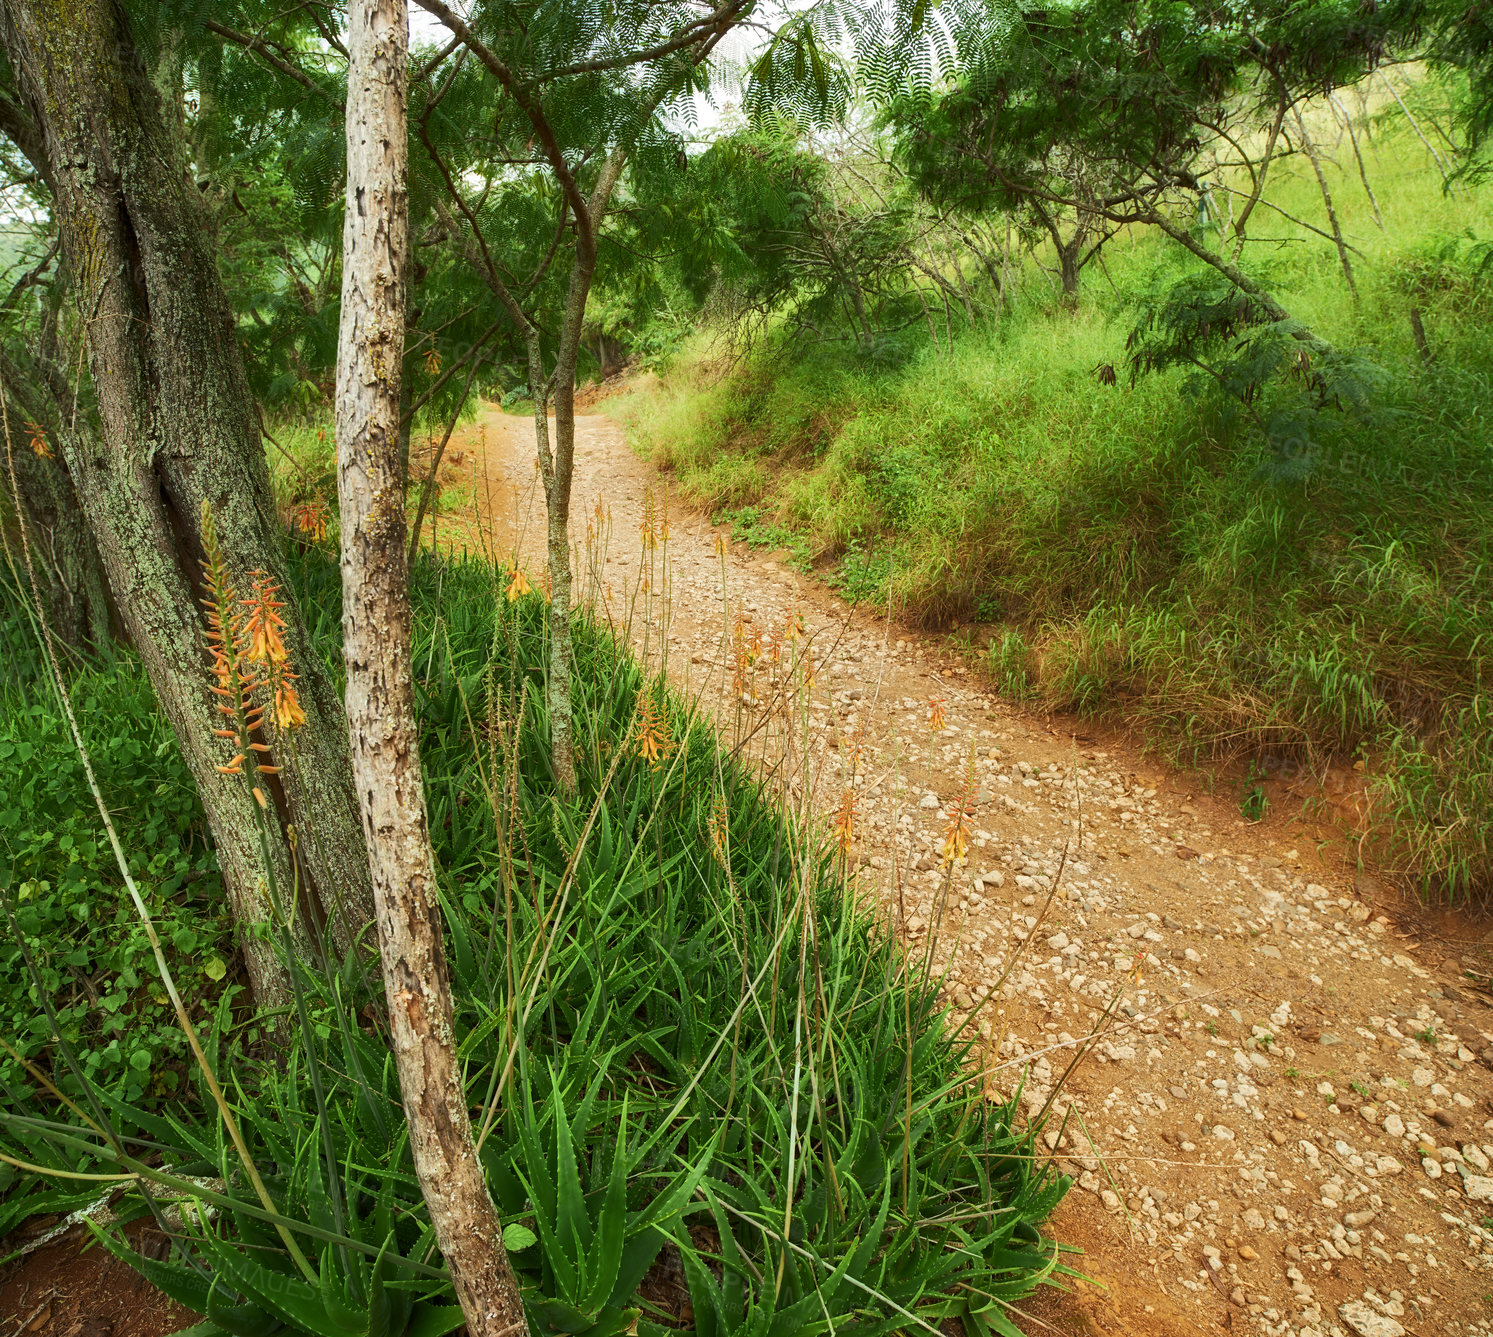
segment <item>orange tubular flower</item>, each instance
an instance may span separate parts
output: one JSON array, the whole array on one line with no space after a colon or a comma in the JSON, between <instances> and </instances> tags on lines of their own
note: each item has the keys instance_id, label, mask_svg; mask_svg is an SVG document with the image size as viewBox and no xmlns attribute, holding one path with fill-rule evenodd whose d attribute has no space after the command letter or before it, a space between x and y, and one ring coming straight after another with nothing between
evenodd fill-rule
<instances>
[{"instance_id":1,"label":"orange tubular flower","mask_svg":"<svg viewBox=\"0 0 1493 1337\"><path fill-rule=\"evenodd\" d=\"M929 699L929 726L931 731L935 733L942 732L946 727L946 717L943 699Z\"/></svg>"},{"instance_id":2,"label":"orange tubular flower","mask_svg":"<svg viewBox=\"0 0 1493 1337\"><path fill-rule=\"evenodd\" d=\"M660 709L651 690L645 697L636 733L636 752L653 767L665 756L672 746L672 741L665 712Z\"/></svg>"},{"instance_id":3,"label":"orange tubular flower","mask_svg":"<svg viewBox=\"0 0 1493 1337\"><path fill-rule=\"evenodd\" d=\"M278 599L279 587L260 570L252 573L252 597L241 602L250 610L245 628L249 643L246 657L254 663L281 666L288 662L289 654L281 634L287 623L279 616L279 610L285 606L283 601Z\"/></svg>"},{"instance_id":4,"label":"orange tubular flower","mask_svg":"<svg viewBox=\"0 0 1493 1337\"><path fill-rule=\"evenodd\" d=\"M842 856L848 856L853 836L856 808L856 799L854 789L847 787L844 791L836 816L834 830L838 847Z\"/></svg>"},{"instance_id":5,"label":"orange tubular flower","mask_svg":"<svg viewBox=\"0 0 1493 1337\"><path fill-rule=\"evenodd\" d=\"M29 444L34 453L41 458L48 459L53 457L53 452L44 428L35 422L27 421L26 426L29 433Z\"/></svg>"},{"instance_id":6,"label":"orange tubular flower","mask_svg":"<svg viewBox=\"0 0 1493 1337\"><path fill-rule=\"evenodd\" d=\"M275 692L273 704L273 718L278 729L290 729L305 725L307 720L294 689L286 679L294 675L284 675Z\"/></svg>"},{"instance_id":7,"label":"orange tubular flower","mask_svg":"<svg viewBox=\"0 0 1493 1337\"><path fill-rule=\"evenodd\" d=\"M975 777L972 756L962 793L945 813L950 823L946 828L942 855L947 862L953 863L965 859L969 848L974 808Z\"/></svg>"},{"instance_id":8,"label":"orange tubular flower","mask_svg":"<svg viewBox=\"0 0 1493 1337\"><path fill-rule=\"evenodd\" d=\"M643 502L643 511L640 526L641 545L645 552L657 546L656 508L652 489L650 485L645 490Z\"/></svg>"},{"instance_id":9,"label":"orange tubular flower","mask_svg":"<svg viewBox=\"0 0 1493 1337\"><path fill-rule=\"evenodd\" d=\"M291 514L292 522L298 530L312 541L318 543L325 542L330 508L324 499L317 497L297 503L292 509Z\"/></svg>"},{"instance_id":10,"label":"orange tubular flower","mask_svg":"<svg viewBox=\"0 0 1493 1337\"><path fill-rule=\"evenodd\" d=\"M941 853L947 862L956 862L965 858L968 850L970 829L968 820L961 809L955 814L946 830L946 836Z\"/></svg>"}]
</instances>

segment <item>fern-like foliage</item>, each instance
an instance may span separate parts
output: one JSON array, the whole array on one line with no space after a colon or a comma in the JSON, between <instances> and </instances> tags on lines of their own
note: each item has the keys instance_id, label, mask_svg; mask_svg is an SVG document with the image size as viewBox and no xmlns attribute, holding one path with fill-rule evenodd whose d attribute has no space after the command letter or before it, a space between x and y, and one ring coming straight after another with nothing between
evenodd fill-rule
<instances>
[{"instance_id":1,"label":"fern-like foliage","mask_svg":"<svg viewBox=\"0 0 1493 1337\"><path fill-rule=\"evenodd\" d=\"M1131 383L1148 374L1184 367L1193 373L1183 381L1184 394L1218 396L1226 425L1241 418L1251 422L1268 448L1261 466L1261 476L1277 482L1303 480L1317 465L1328 414L1363 428L1372 420L1374 389L1383 382L1383 371L1363 356L1327 346L1311 337L1299 320L1277 318L1263 299L1250 295L1209 269L1186 275L1144 302L1126 344Z\"/></svg>"}]
</instances>

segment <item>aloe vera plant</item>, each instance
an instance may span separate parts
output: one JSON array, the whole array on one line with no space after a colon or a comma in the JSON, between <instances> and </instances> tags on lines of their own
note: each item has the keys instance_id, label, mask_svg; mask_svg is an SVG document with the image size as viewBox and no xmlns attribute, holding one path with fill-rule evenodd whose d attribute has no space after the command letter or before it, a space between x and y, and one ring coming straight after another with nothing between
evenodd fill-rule
<instances>
[{"instance_id":1,"label":"aloe vera plant","mask_svg":"<svg viewBox=\"0 0 1493 1337\"><path fill-rule=\"evenodd\" d=\"M831 842L782 809L704 724L589 620L576 619L578 795L556 793L545 743L546 606L538 594L507 600L490 567L422 559L415 569L417 703L456 1010L454 1038L482 1160L533 1333L786 1337L790 1334L964 1331L969 1337L1010 1336L1023 1295L1068 1273L1060 1247L1037 1230L1068 1185L1047 1167L1012 1098L995 1100L969 1078L972 1050L946 1031L935 985L855 904ZM281 1056L244 1044L225 1006L203 1041L274 1210L263 1205L215 1108L183 1101L165 1111L106 1103L119 1152L95 1130L0 1111L4 1140L31 1160L139 1174L114 1202L121 1223L159 1211L172 1256L158 1259L112 1225L101 1229L111 1247L205 1319L204 1332L232 1334L435 1334L459 1319L415 1179L377 995L351 962L332 977L296 963L298 1018ZM303 557L296 583L311 625L334 623L335 569L314 552ZM655 701L646 749L637 729L644 691Z\"/></svg>"}]
</instances>

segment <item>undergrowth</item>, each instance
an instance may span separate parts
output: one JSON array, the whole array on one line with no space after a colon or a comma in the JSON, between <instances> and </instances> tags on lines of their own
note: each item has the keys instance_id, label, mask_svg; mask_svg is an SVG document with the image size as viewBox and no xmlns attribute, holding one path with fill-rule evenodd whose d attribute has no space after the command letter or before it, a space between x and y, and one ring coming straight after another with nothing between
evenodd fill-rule
<instances>
[{"instance_id":1,"label":"undergrowth","mask_svg":"<svg viewBox=\"0 0 1493 1337\"><path fill-rule=\"evenodd\" d=\"M697 719L592 622L576 622L579 796L561 801L549 771L544 685L546 606L537 595L508 600L490 567L424 558L415 567L415 661L432 836L441 876L459 1047L486 1166L536 1331L752 1333L939 1331L952 1319L971 1335L1015 1332L1008 1306L1066 1269L1036 1228L1067 1188L1016 1121L1017 1098L994 1100L969 1072L969 1049L945 1030L936 981L909 964L851 897L818 833L797 828ZM378 986L352 961L330 980L302 962L294 970L306 1022L252 1038L235 1023L234 998L197 986L190 1001L274 1208L257 1198L199 1080L156 1091L79 1077L72 1059L93 1040L64 1034L29 1046L30 1069L5 1058L1 1136L8 1159L72 1174L118 1174L105 1243L210 1321L204 1332L413 1333L433 1337L458 1323L412 1173ZM299 556L297 589L328 662L336 665L337 566L323 548ZM143 717L139 666L123 655L110 670L125 687L95 700L89 738L110 736L114 714ZM10 1218L62 1206L42 1175L18 1171L5 1206ZM130 1013L150 1013L154 981L126 976L101 959L91 965L93 986L124 991ZM134 860L147 861L147 816L133 803L119 813ZM170 1247L136 1251L119 1226L151 1215ZM84 852L100 905L119 903L92 845ZM42 969L57 968L58 940L41 929L27 941ZM13 1009L36 1011L40 1000L8 976Z\"/></svg>"},{"instance_id":2,"label":"undergrowth","mask_svg":"<svg viewBox=\"0 0 1493 1337\"><path fill-rule=\"evenodd\" d=\"M722 372L703 337L648 392L618 406L637 445L698 502L792 528L847 597L874 598L924 627L984 623L993 674L1012 694L1083 712L1120 711L1188 761L1244 755L1374 762L1380 863L1415 876L1426 893L1465 899L1493 887L1493 741L1487 644L1493 631L1493 363L1487 351L1493 303L1480 236L1493 232L1483 187L1462 186L1449 197L1401 133L1380 127L1365 148L1370 175L1395 185L1379 232L1352 176L1334 175L1338 206L1354 244L1360 301L1351 301L1330 247L1280 216L1254 232L1245 262L1313 332L1352 354L1374 384L1366 410L1314 410L1296 381L1276 382L1249 405L1220 397L1209 377L1175 370L1129 378L1125 335L1152 309L1158 284L1203 268L1159 235L1114 243L1075 310L1050 299L1032 263L1014 308L888 373L833 347L768 339ZM1297 217L1315 218L1322 205L1306 164L1286 159L1272 173L1270 199ZM1408 312L1415 307L1431 337L1429 360L1416 351ZM1259 428L1301 421L1294 435Z\"/></svg>"},{"instance_id":3,"label":"undergrowth","mask_svg":"<svg viewBox=\"0 0 1493 1337\"><path fill-rule=\"evenodd\" d=\"M181 1089L185 1048L154 972L148 941L126 900L57 702L37 668L34 640L12 604L0 625L0 886L19 929L41 954L36 964L56 1017L87 1075L133 1100L166 1098ZM136 660L123 655L79 667L74 678L75 699L106 800L131 827L135 872L180 977L206 996L229 974L231 950L223 941L228 919L222 884L190 774ZM51 1023L39 1004L16 936L0 932L0 1039L25 1058L41 1057L52 1049ZM14 1106L17 1094L7 1085L0 1098ZM0 1165L0 1189L15 1175ZM8 1082L16 1073L9 1063L0 1072Z\"/></svg>"}]
</instances>

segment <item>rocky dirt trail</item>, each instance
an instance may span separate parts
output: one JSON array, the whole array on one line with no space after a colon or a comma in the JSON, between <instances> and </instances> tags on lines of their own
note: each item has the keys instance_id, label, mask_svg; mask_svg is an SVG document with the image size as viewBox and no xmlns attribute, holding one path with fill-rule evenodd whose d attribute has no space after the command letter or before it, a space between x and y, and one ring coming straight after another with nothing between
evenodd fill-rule
<instances>
[{"instance_id":1,"label":"rocky dirt trail","mask_svg":"<svg viewBox=\"0 0 1493 1337\"><path fill-rule=\"evenodd\" d=\"M1188 1334L1224 1327L1269 1337L1493 1333L1493 1011L1476 978L1490 972L1483 928L1452 917L1428 918L1346 864L1341 841L1296 815L1248 825L1227 793L1215 802L1196 778L1167 770L1126 739L1004 702L941 638L918 636L850 608L784 561L729 545L722 561L716 527L676 508L667 548L671 574L670 669L693 691L723 667L723 627L735 614L766 635L801 615L818 664L810 705L820 803L826 814L854 786L859 876L919 953L933 931L955 1021L969 1020L985 1041L993 1086L1007 1090L1024 1074L1027 1111L1038 1111L1117 992L1111 1023L1053 1101L1045 1142L1077 1183L1051 1224L1093 1282L1034 1304L1030 1332ZM519 550L532 579L542 573L542 508L535 498L532 423L488 409L456 441L455 481L470 483L497 551ZM579 418L575 530L602 505L613 534L600 585L622 592L640 571L639 527L665 482L631 451L615 423L596 414ZM949 881L941 855L953 808L965 794L974 806L970 850ZM471 530L443 518L440 544L474 542ZM998 993L992 993L1018 948L1024 953Z\"/></svg>"}]
</instances>

